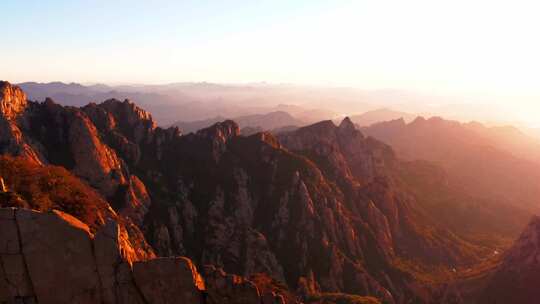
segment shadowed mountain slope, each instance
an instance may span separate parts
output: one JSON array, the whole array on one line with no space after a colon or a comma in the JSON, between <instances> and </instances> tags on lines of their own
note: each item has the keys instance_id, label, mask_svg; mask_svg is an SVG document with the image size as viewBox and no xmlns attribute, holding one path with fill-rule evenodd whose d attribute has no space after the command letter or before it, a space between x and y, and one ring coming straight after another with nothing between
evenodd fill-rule
<instances>
[{"instance_id":1,"label":"shadowed mountain slope","mask_svg":"<svg viewBox=\"0 0 540 304\"><path fill-rule=\"evenodd\" d=\"M425 160L437 163L443 167L447 173L450 184L475 196L501 201L523 209L539 210L538 197L540 197L540 164L517 157L519 152L512 154L506 151L510 145L505 145L503 141L495 141L492 136L481 135L478 131L474 131L470 126L437 118L425 119L419 118L408 124L401 120L377 124L363 129L365 133L391 145L400 157L410 160Z\"/></svg>"}]
</instances>

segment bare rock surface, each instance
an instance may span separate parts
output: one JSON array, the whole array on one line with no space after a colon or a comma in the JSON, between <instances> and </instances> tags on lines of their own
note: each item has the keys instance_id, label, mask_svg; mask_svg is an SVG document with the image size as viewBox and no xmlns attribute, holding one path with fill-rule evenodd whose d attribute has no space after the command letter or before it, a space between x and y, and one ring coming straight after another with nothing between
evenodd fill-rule
<instances>
[{"instance_id":1,"label":"bare rock surface","mask_svg":"<svg viewBox=\"0 0 540 304\"><path fill-rule=\"evenodd\" d=\"M37 151L33 149L25 139L22 131L18 124L21 119L21 116L26 109L28 104L25 93L20 88L13 86L9 83L4 81L0 81L0 142L2 147L1 152L24 156L37 163L42 163L42 158Z\"/></svg>"},{"instance_id":2,"label":"bare rock surface","mask_svg":"<svg viewBox=\"0 0 540 304\"><path fill-rule=\"evenodd\" d=\"M207 304L216 304L220 303L227 304L241 304L260 303L260 294L256 285L252 282L236 275L226 274L223 270L212 265L208 265L204 267L204 275L206 280L207 290Z\"/></svg>"},{"instance_id":3,"label":"bare rock surface","mask_svg":"<svg viewBox=\"0 0 540 304\"><path fill-rule=\"evenodd\" d=\"M135 283L140 289L143 295L144 299L150 303L161 304L172 304L177 303L181 300L185 303L199 303L203 300L201 291L204 290L204 283L200 275L193 264L189 259L180 257L173 258L159 258L143 262L136 262L133 267L133 271Z\"/></svg>"},{"instance_id":4,"label":"bare rock surface","mask_svg":"<svg viewBox=\"0 0 540 304\"><path fill-rule=\"evenodd\" d=\"M151 202L144 184L134 175L130 173L126 161L137 161L140 157L141 152L138 144L151 140L153 132L156 126L149 113L139 108L129 101L120 102L115 100L109 100L99 105L91 104L84 108L64 107L47 98L43 103L28 101L22 89L5 82L0 82L0 153L16 156L22 156L37 163L61 165L86 181L112 203L113 208L132 220L140 226Z\"/></svg>"},{"instance_id":5,"label":"bare rock surface","mask_svg":"<svg viewBox=\"0 0 540 304\"><path fill-rule=\"evenodd\" d=\"M93 235L88 226L77 219L60 211L44 213L26 209L0 208L0 302L5 303L25 303L65 304L80 303L127 304L179 304L188 303L199 304L220 303L261 304L261 298L255 284L239 276L227 274L212 267L205 281L190 259L183 257L158 258L147 260L139 260L124 228L113 220L109 221Z\"/></svg>"},{"instance_id":6,"label":"bare rock surface","mask_svg":"<svg viewBox=\"0 0 540 304\"><path fill-rule=\"evenodd\" d=\"M16 211L16 220L20 230L22 250L35 293L40 303L96 303L101 302L101 292L100 279L98 275L92 248L91 235L87 226L78 220L64 213L56 212L44 214L28 210L20 209ZM62 292L50 292L60 286L62 287Z\"/></svg>"}]
</instances>

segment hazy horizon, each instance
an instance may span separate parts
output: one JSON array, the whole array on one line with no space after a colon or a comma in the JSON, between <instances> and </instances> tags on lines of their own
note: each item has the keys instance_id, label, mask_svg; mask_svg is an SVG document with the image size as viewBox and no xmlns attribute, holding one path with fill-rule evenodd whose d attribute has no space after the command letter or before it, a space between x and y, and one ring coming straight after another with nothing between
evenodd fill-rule
<instances>
[{"instance_id":1,"label":"hazy horizon","mask_svg":"<svg viewBox=\"0 0 540 304\"><path fill-rule=\"evenodd\" d=\"M202 82L231 84L288 84L301 86L353 88L363 90L401 90L453 100L458 104L484 105L501 120L522 122L531 127L539 127L540 93L536 75L540 67L540 44L535 37L540 21L535 15L539 7L534 1L457 1L447 3L417 0L405 3L394 1L334 1L330 3L323 1L229 1L225 3L190 1L165 1L155 6L143 1L77 3L59 0L43 2L7 2L4 7L9 13L0 22L8 30L0 43L0 65L3 71L1 77L13 83L28 81L47 82L158 84L181 82Z\"/></svg>"}]
</instances>

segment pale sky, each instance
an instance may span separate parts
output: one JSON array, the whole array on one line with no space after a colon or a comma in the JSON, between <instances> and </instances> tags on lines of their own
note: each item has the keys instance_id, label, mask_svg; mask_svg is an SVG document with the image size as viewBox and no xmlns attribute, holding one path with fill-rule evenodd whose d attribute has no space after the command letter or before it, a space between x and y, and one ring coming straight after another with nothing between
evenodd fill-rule
<instances>
[{"instance_id":1,"label":"pale sky","mask_svg":"<svg viewBox=\"0 0 540 304\"><path fill-rule=\"evenodd\" d=\"M0 78L14 82L31 81L163 83L185 81L202 81L232 83L265 81L270 82L321 85L344 85L367 89L395 88L467 97L470 102L496 102L512 107L518 116L532 123L540 121L540 29L540 2L519 0L507 1L425 1L421 0L403 1L307 1L252 0L238 1L30 1L2 0L0 52Z\"/></svg>"}]
</instances>

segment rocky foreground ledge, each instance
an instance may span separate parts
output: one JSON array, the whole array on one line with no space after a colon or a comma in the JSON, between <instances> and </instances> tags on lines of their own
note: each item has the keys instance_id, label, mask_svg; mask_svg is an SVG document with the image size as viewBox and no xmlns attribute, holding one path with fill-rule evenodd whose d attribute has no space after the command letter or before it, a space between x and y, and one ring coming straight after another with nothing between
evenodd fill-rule
<instances>
[{"instance_id":1,"label":"rocky foreground ledge","mask_svg":"<svg viewBox=\"0 0 540 304\"><path fill-rule=\"evenodd\" d=\"M158 258L141 261L135 260L134 250L126 240L120 226L112 220L94 234L88 226L72 216L57 210L45 213L26 209L8 208L0 208L0 303L32 303L49 304L76 303L80 304L91 303L115 304L128 303L154 304L191 303L226 303L265 304L284 303L283 296L273 293L261 294L255 284L241 277L227 274L212 266L204 266L204 279L189 258L181 257Z\"/></svg>"}]
</instances>

